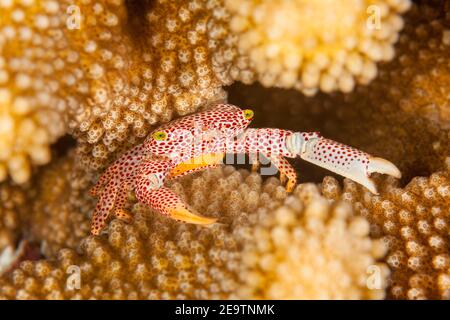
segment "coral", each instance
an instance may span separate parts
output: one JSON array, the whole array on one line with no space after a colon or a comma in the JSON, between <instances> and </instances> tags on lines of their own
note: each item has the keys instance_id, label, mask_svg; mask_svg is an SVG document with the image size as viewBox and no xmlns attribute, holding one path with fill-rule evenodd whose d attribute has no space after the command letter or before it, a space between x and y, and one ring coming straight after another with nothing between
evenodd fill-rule
<instances>
[{"instance_id":1,"label":"coral","mask_svg":"<svg viewBox=\"0 0 450 320\"><path fill-rule=\"evenodd\" d=\"M7 268L14 259L14 254L19 243L22 230L21 229L21 211L26 210L26 196L22 189L4 183L0 185L0 274Z\"/></svg>"},{"instance_id":2,"label":"coral","mask_svg":"<svg viewBox=\"0 0 450 320\"><path fill-rule=\"evenodd\" d=\"M450 165L450 112L449 97L450 0L416 0L411 6L408 0L347 1L259 0L149 0L143 1L99 0L0 1L0 181L12 179L0 185L0 298L82 299L267 298L424 299L450 299L449 215ZM324 135L390 160L402 170L402 181L374 176L381 194L375 196L354 182L325 176L325 171L294 159L300 182L315 181L320 184L301 184L290 197L278 179L229 167L209 170L173 181L170 187L198 212L220 220L210 228L177 223L135 202L130 194L134 223L111 220L107 231L98 236L87 236L94 201L86 191L95 181L93 173L138 142L156 125L205 107L228 96L229 102L256 110L255 127L276 127L298 131L320 131ZM67 132L76 139L76 149L62 156L49 147ZM376 7L368 7L371 3L381 10L380 28L371 30L366 23L376 23ZM40 246L38 254L29 254L35 244ZM77 286L77 270L81 271L79 290Z\"/></svg>"},{"instance_id":3,"label":"coral","mask_svg":"<svg viewBox=\"0 0 450 320\"><path fill-rule=\"evenodd\" d=\"M87 168L100 169L117 154L136 143L147 134L151 126L194 111L208 103L226 99L222 86L238 80L248 83L258 79L267 86L295 87L309 93L319 87L326 92L338 88L346 92L353 90L354 76L361 82L368 83L376 74L374 61L391 58L393 54L391 45L402 25L399 13L407 9L409 1L380 2L382 29L369 31L365 26L367 3L338 5L352 19L337 29L337 19L330 22L337 34L326 34L315 24L319 19L304 12L331 12L336 10L320 10L331 3L322 0L313 5L300 1L285 3L261 3L258 7L252 0L241 6L233 1L163 1L125 2L121 0L107 1L49 1L38 4L4 2L2 13L3 35L0 42L0 104L5 106L2 116L0 178L6 178L8 169L15 182L22 183L28 180L31 171L30 162L37 165L50 161L49 145L66 132L77 138L80 160ZM307 28L292 33L280 32L284 27L275 21L272 33L267 33L267 26L273 24L265 15L275 10L282 13L288 11ZM260 45L251 50L243 44L252 44L255 38L261 38ZM247 16L245 8L261 13L259 17ZM342 36L359 24L354 36ZM247 19L252 26L252 33L243 21ZM266 61L264 57L269 50L273 56Z\"/></svg>"},{"instance_id":4,"label":"coral","mask_svg":"<svg viewBox=\"0 0 450 320\"><path fill-rule=\"evenodd\" d=\"M148 89L152 89L150 99L153 112L157 114L164 113L169 108L174 108L180 116L193 112L200 106L210 101L223 100L226 96L222 88L223 84L215 75L211 60L211 53L208 48L211 30L208 29L208 20L210 16L208 10L208 1L170 1L160 0L155 2L147 12L146 19L149 34L143 54L148 61L146 78Z\"/></svg>"},{"instance_id":5,"label":"coral","mask_svg":"<svg viewBox=\"0 0 450 320\"><path fill-rule=\"evenodd\" d=\"M197 210L211 216L220 217L220 224L206 227L177 223L163 216L155 214L139 204L134 205L135 222L130 225L116 219L110 223L108 235L87 237L82 242L79 254L73 250L65 249L59 251L57 260L26 261L10 275L0 280L0 296L7 298L100 298L104 299L209 298L276 297L280 295L279 286L291 281L288 297L312 298L320 295L335 298L343 297L380 298L385 290L381 288L372 292L366 287L366 270L383 251L379 244L367 237L367 223L363 218L352 217L350 208L340 205L331 205L318 193L317 188L299 188L295 196L288 198L285 190L277 179L271 178L263 183L260 176L230 167L207 170L198 177L186 176L170 186L184 197ZM297 255L304 256L301 276L306 276L308 271L318 267L331 276L341 277L342 281L309 282L303 286L300 275L293 283L288 274L279 271L298 267ZM67 270L81 270L80 289L72 290L74 277L68 277ZM273 284L263 291L265 282L260 276L266 271L273 279ZM338 242L335 235L325 236L324 232L339 231L349 232ZM293 239L292 248L285 247L288 239ZM311 237L310 241L300 241L304 237Z\"/></svg>"},{"instance_id":6,"label":"coral","mask_svg":"<svg viewBox=\"0 0 450 320\"><path fill-rule=\"evenodd\" d=\"M9 173L15 183L24 183L30 178L32 165L45 165L50 159L50 151L49 146L67 130L65 115L68 109L65 99L60 95L63 86L59 80L65 75L64 63L59 57L58 52L66 47L66 42L61 38L62 32L59 28L62 22L58 15L59 6L57 1L47 1L35 2L23 1L19 3L3 0L0 4L0 181L5 180Z\"/></svg>"},{"instance_id":7,"label":"coral","mask_svg":"<svg viewBox=\"0 0 450 320\"><path fill-rule=\"evenodd\" d=\"M84 31L76 42L81 54L90 70L98 72L94 79L86 79L85 84L89 99L82 109L82 113L71 124L80 143L79 150L87 167L96 168L102 167L111 157L112 152L120 153L148 133L150 126L170 120L175 116L190 113L211 102L225 100L223 85L214 74L208 49L207 23L209 15L204 1L159 1L128 4L128 11L141 12L135 15L128 13L121 0L113 5L106 1L101 12L90 4L83 4L80 10L87 21ZM103 17L109 17L111 24L104 23ZM90 47L94 48L86 53L81 49Z\"/></svg>"},{"instance_id":8,"label":"coral","mask_svg":"<svg viewBox=\"0 0 450 320\"><path fill-rule=\"evenodd\" d=\"M49 258L54 257L61 248L76 248L81 240L89 231L90 216L94 206L94 199L89 196L88 190L94 180L91 174L84 172L76 162L77 160L72 150L66 155L55 159L51 164L44 167L34 176L34 188L28 192L30 209L22 215L22 228L28 231L23 236L29 241L40 244L40 252Z\"/></svg>"},{"instance_id":9,"label":"coral","mask_svg":"<svg viewBox=\"0 0 450 320\"><path fill-rule=\"evenodd\" d=\"M450 58L450 1L429 1L419 5L414 5L407 17L405 28L400 37L396 59L381 73L377 82L385 85L384 91L394 100L399 102L399 106L405 111L433 120L445 129L450 129L450 103L448 89L450 85L450 66L448 62ZM395 86L389 85L395 83Z\"/></svg>"},{"instance_id":10,"label":"coral","mask_svg":"<svg viewBox=\"0 0 450 320\"><path fill-rule=\"evenodd\" d=\"M322 197L315 184L303 184L298 187L293 197L288 198L284 205L274 210L260 209L254 219L258 222L250 227L238 227L238 238L244 237L243 263L245 268L240 277L246 284L238 290L243 298L281 299L383 299L385 294L386 279L389 272L387 266L375 261L386 253L382 241L373 241L368 236L370 226L364 218L354 216L350 207L340 202L330 203ZM368 275L372 272L376 272L373 279Z\"/></svg>"},{"instance_id":11,"label":"coral","mask_svg":"<svg viewBox=\"0 0 450 320\"><path fill-rule=\"evenodd\" d=\"M224 25L228 32L215 32L218 45L214 43L213 56L221 78L239 80L248 84L257 79L266 87L295 88L310 96L320 90L325 92L338 91L348 92L352 91L356 83L368 84L377 74L376 62L391 60L394 56L393 44L397 41L399 31L403 26L403 21L400 15L410 7L410 0L390 1L332 1L326 0L312 1L298 0L288 1L224 0L224 9L221 5L215 9L213 16L214 24ZM232 64L224 69L225 64Z\"/></svg>"},{"instance_id":12,"label":"coral","mask_svg":"<svg viewBox=\"0 0 450 320\"><path fill-rule=\"evenodd\" d=\"M420 106L426 101L440 109L443 116L448 108L444 98L448 95L448 86L445 86L448 66L445 37L449 8L448 1L428 3L416 4L407 16L405 29L398 46L401 53L392 63L380 65L380 76L366 87L361 87L349 94L318 95L313 98L303 97L293 90L263 89L257 86L232 85L229 94L230 102L256 108L256 125L279 126L296 130L317 130L332 138L360 148L388 159L398 165L404 176L401 182L376 178L382 192L379 196L374 195L355 183L345 179L343 191L336 179L327 176L321 185L325 196L336 201L345 200L353 205L355 212L370 221L372 238L380 238L388 245L388 254L384 260L391 270L387 297L398 299L449 299L449 269L448 262L449 234L448 227L450 206L448 193L449 183L448 158L450 154L450 133L446 128L445 117L435 117L435 111L422 113ZM324 173L303 163L298 165L301 180L322 180ZM421 90L413 90L417 84Z\"/></svg>"},{"instance_id":13,"label":"coral","mask_svg":"<svg viewBox=\"0 0 450 320\"><path fill-rule=\"evenodd\" d=\"M98 169L116 149L126 141L135 144L137 139L146 135L149 125L156 122L155 114L150 111L147 96L143 90L141 74L143 66L140 51L134 48L132 41L124 32L127 19L127 11L122 1L108 1L74 1L75 9L66 19L74 19L73 23L80 25L64 31L70 45L70 53L68 57L72 59L73 69L67 72L66 78L71 81L70 91L68 96L77 102L77 106L72 112L69 123L70 133L77 139L80 160L87 168ZM65 1L66 6L72 5L70 1Z\"/></svg>"},{"instance_id":14,"label":"coral","mask_svg":"<svg viewBox=\"0 0 450 320\"><path fill-rule=\"evenodd\" d=\"M324 179L322 186L323 191L326 196L333 199L340 199L350 202L354 207L356 212L363 217L367 218L371 225L371 232L373 237L382 238L388 247L386 262L392 271L389 290L389 297L399 299L450 299L450 259L449 252L450 244L449 231L450 215L450 158L447 158L447 170L434 173L428 177L416 177L404 188L399 188L396 182L389 179L385 181L380 195L373 195L351 181L345 180L343 190L335 179L330 177Z\"/></svg>"},{"instance_id":15,"label":"coral","mask_svg":"<svg viewBox=\"0 0 450 320\"><path fill-rule=\"evenodd\" d=\"M203 1L183 1L179 2L159 1L152 3L129 3L127 8L122 1L109 2L103 1L95 4L80 2L80 10L84 24L81 32L72 32L68 34L72 49L80 53L79 60L84 62L84 77L80 79L76 93L82 105L79 112L69 123L73 133L79 142L78 150L85 167L95 169L101 168L116 154L122 152L148 134L150 126L170 120L175 116L190 113L211 102L225 99L222 83L217 79L213 72L207 48L208 38L206 32L207 12ZM127 11L141 12L134 15ZM143 11L148 14L141 17Z\"/></svg>"},{"instance_id":16,"label":"coral","mask_svg":"<svg viewBox=\"0 0 450 320\"><path fill-rule=\"evenodd\" d=\"M176 8L168 2L162 1L148 14L147 31L134 27L128 18L129 14L123 1L52 1L48 0L37 4L2 2L0 49L0 119L1 127L0 180L5 180L8 171L18 184L29 180L31 169L30 163L38 165L47 163L50 159L49 145L68 132L78 139L80 159L88 168L99 169L115 152L119 152L146 136L151 125L170 120L174 115L192 112L210 101L222 100L226 97L221 84L214 76L207 50L206 24L207 16L202 2L188 6L188 1ZM181 17L173 16L176 25L159 23L175 10L179 10ZM147 39L142 34L151 34Z\"/></svg>"}]
</instances>

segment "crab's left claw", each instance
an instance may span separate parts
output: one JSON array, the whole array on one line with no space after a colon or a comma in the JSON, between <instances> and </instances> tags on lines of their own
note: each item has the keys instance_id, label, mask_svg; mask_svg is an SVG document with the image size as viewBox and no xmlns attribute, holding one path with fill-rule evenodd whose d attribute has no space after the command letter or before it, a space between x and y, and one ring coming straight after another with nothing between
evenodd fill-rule
<instances>
[{"instance_id":1,"label":"crab's left claw","mask_svg":"<svg viewBox=\"0 0 450 320\"><path fill-rule=\"evenodd\" d=\"M146 204L160 214L166 215L176 220L194 224L207 225L217 222L215 218L209 218L194 213L188 210L188 209L181 199L171 190L165 187L161 187L155 190L147 189L145 185L140 187L136 194L139 201Z\"/></svg>"},{"instance_id":2,"label":"crab's left claw","mask_svg":"<svg viewBox=\"0 0 450 320\"><path fill-rule=\"evenodd\" d=\"M316 133L305 134L305 132L297 136L298 142L296 142L298 154L302 159L341 175L361 184L373 193L378 194L374 181L370 178L370 174L375 172L390 175L400 179L401 174L398 168L393 164L387 160L372 156L355 148L327 139L321 137ZM291 140L291 149L293 142Z\"/></svg>"}]
</instances>

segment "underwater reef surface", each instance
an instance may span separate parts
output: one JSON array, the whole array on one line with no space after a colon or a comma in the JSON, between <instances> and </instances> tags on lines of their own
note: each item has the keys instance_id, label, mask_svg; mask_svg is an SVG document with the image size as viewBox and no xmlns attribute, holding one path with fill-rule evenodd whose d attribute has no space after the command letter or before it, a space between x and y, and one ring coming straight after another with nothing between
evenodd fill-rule
<instances>
[{"instance_id":1,"label":"underwater reef surface","mask_svg":"<svg viewBox=\"0 0 450 320\"><path fill-rule=\"evenodd\" d=\"M0 299L443 299L450 299L450 0L415 1L377 0L380 28L367 29L369 1L282 1L188 0L172 1L70 0L25 1L0 1L0 206ZM155 213L130 195L128 207L134 218L131 223L111 219L105 233L98 236L89 235L89 223L96 201L88 193L102 172L117 156L141 141L157 125L224 101L255 110L254 127L275 127L299 131L320 131L322 135L358 148L397 164L403 179L374 175L380 194L376 196L357 183L298 160L291 161L297 171L300 184L288 194L277 176L265 177L245 166L226 166L183 177L170 183L170 188L199 213L220 219L210 227L182 224ZM72 270L80 273L80 286L74 289Z\"/></svg>"}]
</instances>

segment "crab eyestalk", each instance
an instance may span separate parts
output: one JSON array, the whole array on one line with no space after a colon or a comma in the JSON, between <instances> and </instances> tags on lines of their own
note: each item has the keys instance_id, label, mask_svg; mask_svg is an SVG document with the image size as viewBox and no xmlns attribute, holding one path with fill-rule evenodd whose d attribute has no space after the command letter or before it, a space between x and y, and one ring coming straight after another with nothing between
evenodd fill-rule
<instances>
[{"instance_id":1,"label":"crab eyestalk","mask_svg":"<svg viewBox=\"0 0 450 320\"><path fill-rule=\"evenodd\" d=\"M359 183L364 186L374 194L378 194L374 181L369 177L372 173L376 172L393 176L397 178L401 178L401 174L398 168L393 164L387 160L373 156L352 147L327 139L321 137L319 133L315 132L308 133L296 132L287 137L285 145L286 149L292 154L297 156L309 162L324 168Z\"/></svg>"}]
</instances>

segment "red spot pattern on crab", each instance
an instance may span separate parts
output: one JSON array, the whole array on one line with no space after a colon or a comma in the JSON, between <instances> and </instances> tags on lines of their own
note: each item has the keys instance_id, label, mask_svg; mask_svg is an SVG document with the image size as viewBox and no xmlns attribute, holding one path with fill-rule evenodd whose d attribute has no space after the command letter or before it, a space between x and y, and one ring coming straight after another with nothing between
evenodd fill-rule
<instances>
[{"instance_id":1,"label":"red spot pattern on crab","mask_svg":"<svg viewBox=\"0 0 450 320\"><path fill-rule=\"evenodd\" d=\"M352 147L341 144L332 140L326 139L321 139L317 141L317 145L314 149L313 155L313 159L322 163L327 164L333 167L338 168L344 166L348 171L350 168L358 163L368 165L369 161L369 155L359 150Z\"/></svg>"}]
</instances>

